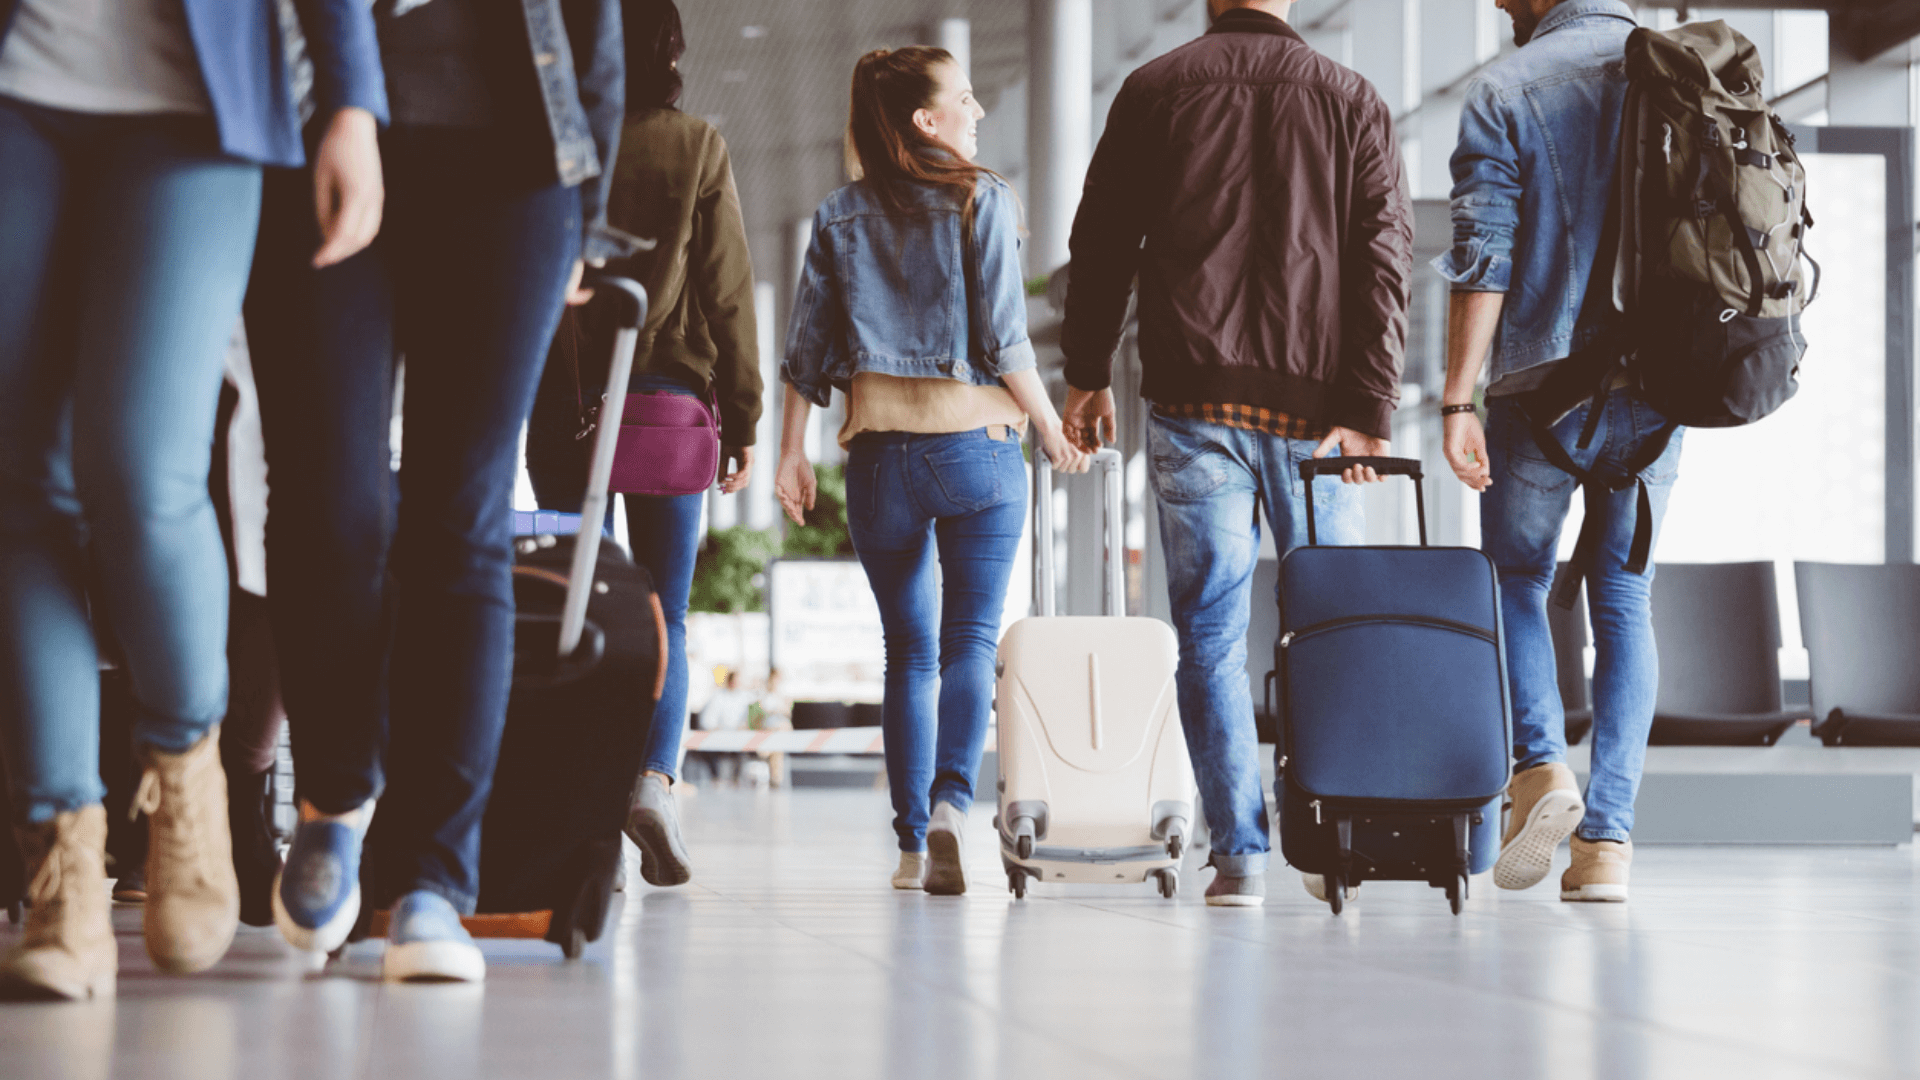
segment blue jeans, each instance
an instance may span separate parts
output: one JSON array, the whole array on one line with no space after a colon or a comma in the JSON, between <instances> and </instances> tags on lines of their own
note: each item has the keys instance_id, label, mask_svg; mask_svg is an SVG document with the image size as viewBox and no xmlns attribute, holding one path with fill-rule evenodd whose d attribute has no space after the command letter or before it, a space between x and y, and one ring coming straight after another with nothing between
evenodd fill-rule
<instances>
[{"instance_id":1,"label":"blue jeans","mask_svg":"<svg viewBox=\"0 0 1920 1080\"><path fill-rule=\"evenodd\" d=\"M1260 549L1259 513L1263 505L1281 555L1307 542L1305 490L1297 466L1317 448L1314 441L1281 438L1197 420L1162 416L1155 410L1147 424L1151 479L1158 501L1173 620L1181 648L1176 683L1180 714L1211 834L1211 863L1224 875L1241 877L1265 872L1270 848L1269 824L1260 774L1258 738L1246 668L1252 579ZM1359 492L1333 477L1315 486L1316 527L1322 544L1354 544L1362 540L1363 520Z\"/></svg>"},{"instance_id":2,"label":"blue jeans","mask_svg":"<svg viewBox=\"0 0 1920 1080\"><path fill-rule=\"evenodd\" d=\"M884 746L897 837L902 852L922 852L932 804L944 802L969 811L994 693L996 653L1008 582L1023 535L1028 490L1025 460L1019 442L995 440L981 429L953 434L866 433L854 439L847 467L848 520L852 539L878 603L885 636Z\"/></svg>"},{"instance_id":3,"label":"blue jeans","mask_svg":"<svg viewBox=\"0 0 1920 1080\"><path fill-rule=\"evenodd\" d=\"M1495 398L1488 408L1487 443L1493 485L1481 500L1483 547L1498 569L1513 711L1516 770L1565 760L1565 709L1559 695L1547 606L1561 534L1576 487L1575 479L1545 460L1515 405ZM1644 575L1624 571L1637 519L1637 490L1631 486L1619 492L1585 488L1585 514L1604 523L1603 539L1586 584L1596 653L1592 761L1585 816L1577 831L1586 840L1628 841L1657 692L1658 662L1650 615L1651 564ZM1617 472L1667 421L1624 388L1609 395L1601 422L1587 450L1573 448L1590 406L1582 405L1561 421L1553 433L1582 469ZM1675 433L1667 450L1645 471L1656 531L1677 477L1683 431Z\"/></svg>"},{"instance_id":4,"label":"blue jeans","mask_svg":"<svg viewBox=\"0 0 1920 1080\"><path fill-rule=\"evenodd\" d=\"M667 671L661 697L652 712L642 769L678 778L680 748L687 725L688 665L686 650L686 619L695 564L701 542L700 526L705 493L668 497L623 495L633 559L648 571L662 607L667 631ZM577 439L578 411L573 372L567 366L553 363L551 355L535 401L527 442L528 470L539 508L577 514L582 504L592 439ZM697 397L694 390L671 378L634 375L629 392L670 392Z\"/></svg>"},{"instance_id":5,"label":"blue jeans","mask_svg":"<svg viewBox=\"0 0 1920 1080\"><path fill-rule=\"evenodd\" d=\"M511 502L522 430L559 316L567 273L580 252L580 198L573 188L516 182L498 169L498 136L487 130L392 128L381 136L388 196L383 227L372 248L318 272L309 265L316 241L310 172L271 172L247 314L271 480L267 529L269 595L301 796L322 812L341 813L383 795L370 845L376 906L417 888L432 891L469 913L477 896L481 821L491 786L510 688L514 619ZM397 504L389 443L396 357L405 354L404 451Z\"/></svg>"},{"instance_id":6,"label":"blue jeans","mask_svg":"<svg viewBox=\"0 0 1920 1080\"><path fill-rule=\"evenodd\" d=\"M239 313L259 217L261 169L222 156L213 122L201 118L82 115L0 99L0 751L8 766L16 818L36 823L101 801L98 628L119 639L137 705L134 738L161 751L182 752L201 740L226 712L227 567L207 483L225 351ZM100 593L88 597L84 568L90 556L100 569Z\"/></svg>"}]
</instances>

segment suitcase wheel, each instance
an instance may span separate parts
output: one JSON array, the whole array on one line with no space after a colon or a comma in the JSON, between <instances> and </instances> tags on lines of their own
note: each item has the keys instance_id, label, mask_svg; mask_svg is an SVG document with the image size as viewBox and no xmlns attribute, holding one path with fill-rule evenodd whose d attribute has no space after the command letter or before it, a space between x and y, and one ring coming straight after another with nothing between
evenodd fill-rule
<instances>
[{"instance_id":1,"label":"suitcase wheel","mask_svg":"<svg viewBox=\"0 0 1920 1080\"><path fill-rule=\"evenodd\" d=\"M567 939L560 944L564 957L569 960L577 960L583 955L587 941L584 930L576 927L569 931Z\"/></svg>"},{"instance_id":2,"label":"suitcase wheel","mask_svg":"<svg viewBox=\"0 0 1920 1080\"><path fill-rule=\"evenodd\" d=\"M1166 847L1169 857L1177 861L1182 858L1184 850L1184 835L1176 833L1168 838Z\"/></svg>"},{"instance_id":3,"label":"suitcase wheel","mask_svg":"<svg viewBox=\"0 0 1920 1080\"><path fill-rule=\"evenodd\" d=\"M1165 898L1171 899L1177 894L1179 886L1179 878L1177 869L1168 868L1155 871L1160 893Z\"/></svg>"},{"instance_id":4,"label":"suitcase wheel","mask_svg":"<svg viewBox=\"0 0 1920 1080\"><path fill-rule=\"evenodd\" d=\"M7 913L10 924L17 925L22 924L24 917L24 903L17 900L8 906Z\"/></svg>"},{"instance_id":5,"label":"suitcase wheel","mask_svg":"<svg viewBox=\"0 0 1920 1080\"><path fill-rule=\"evenodd\" d=\"M1008 871L1008 882L1010 891L1014 894L1016 899L1024 899L1026 892L1026 875L1018 869L1013 869Z\"/></svg>"},{"instance_id":6,"label":"suitcase wheel","mask_svg":"<svg viewBox=\"0 0 1920 1080\"><path fill-rule=\"evenodd\" d=\"M1018 838L1016 844L1016 850L1019 857L1023 859L1032 859L1034 844L1033 837L1023 835Z\"/></svg>"},{"instance_id":7,"label":"suitcase wheel","mask_svg":"<svg viewBox=\"0 0 1920 1080\"><path fill-rule=\"evenodd\" d=\"M1457 916L1462 913L1464 900L1467 894L1468 886L1468 878L1463 875L1457 877L1446 887L1446 894L1452 913Z\"/></svg>"},{"instance_id":8,"label":"suitcase wheel","mask_svg":"<svg viewBox=\"0 0 1920 1080\"><path fill-rule=\"evenodd\" d=\"M1345 882L1340 874L1326 874L1324 884L1328 903L1334 916L1340 915L1343 909L1346 892Z\"/></svg>"}]
</instances>

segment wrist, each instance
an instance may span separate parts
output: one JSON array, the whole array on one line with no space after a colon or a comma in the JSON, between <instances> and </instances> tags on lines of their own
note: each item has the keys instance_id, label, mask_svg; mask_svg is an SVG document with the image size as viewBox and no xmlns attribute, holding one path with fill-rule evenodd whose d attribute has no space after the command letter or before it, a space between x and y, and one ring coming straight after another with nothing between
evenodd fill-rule
<instances>
[{"instance_id":1,"label":"wrist","mask_svg":"<svg viewBox=\"0 0 1920 1080\"><path fill-rule=\"evenodd\" d=\"M377 134L378 122L374 115L367 109L356 106L348 106L336 110L330 120L329 125L331 129L357 133Z\"/></svg>"}]
</instances>

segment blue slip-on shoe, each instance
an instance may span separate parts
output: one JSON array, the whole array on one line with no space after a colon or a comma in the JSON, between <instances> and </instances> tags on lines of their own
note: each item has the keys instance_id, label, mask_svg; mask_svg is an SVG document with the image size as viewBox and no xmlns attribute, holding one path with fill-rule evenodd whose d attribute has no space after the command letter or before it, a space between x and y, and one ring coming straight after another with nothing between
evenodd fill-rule
<instances>
[{"instance_id":1,"label":"blue slip-on shoe","mask_svg":"<svg viewBox=\"0 0 1920 1080\"><path fill-rule=\"evenodd\" d=\"M461 921L458 913L449 901L436 893L420 890L405 894L393 908L382 974L387 981L442 982L482 982L487 968L483 956Z\"/></svg>"},{"instance_id":2,"label":"blue slip-on shoe","mask_svg":"<svg viewBox=\"0 0 1920 1080\"><path fill-rule=\"evenodd\" d=\"M285 863L273 884L272 903L275 922L287 942L297 949L328 954L345 944L358 917L361 903L360 868L363 841L375 807L371 800L359 807L351 821L333 820L302 821L297 827Z\"/></svg>"}]
</instances>

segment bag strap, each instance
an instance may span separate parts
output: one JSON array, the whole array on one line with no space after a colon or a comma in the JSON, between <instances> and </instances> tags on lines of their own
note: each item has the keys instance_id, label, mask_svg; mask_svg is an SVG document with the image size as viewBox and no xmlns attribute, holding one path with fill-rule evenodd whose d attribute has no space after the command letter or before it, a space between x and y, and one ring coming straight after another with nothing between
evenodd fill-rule
<instances>
[{"instance_id":1,"label":"bag strap","mask_svg":"<svg viewBox=\"0 0 1920 1080\"><path fill-rule=\"evenodd\" d=\"M1572 476L1587 494L1588 505L1570 562L1570 571L1554 587L1550 599L1561 608L1571 610L1580 582L1587 578L1595 562L1602 537L1601 514L1595 512L1600 493L1611 494L1637 486L1636 526L1624 567L1629 574L1645 574L1650 561L1653 541L1653 516L1645 472L1665 453L1679 425L1668 422L1626 462L1620 475L1602 475L1579 466L1546 424L1528 414L1523 403L1520 407L1536 443L1551 464ZM1603 397L1591 404L1586 429L1598 427L1595 418L1606 405Z\"/></svg>"}]
</instances>

